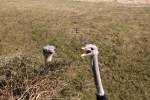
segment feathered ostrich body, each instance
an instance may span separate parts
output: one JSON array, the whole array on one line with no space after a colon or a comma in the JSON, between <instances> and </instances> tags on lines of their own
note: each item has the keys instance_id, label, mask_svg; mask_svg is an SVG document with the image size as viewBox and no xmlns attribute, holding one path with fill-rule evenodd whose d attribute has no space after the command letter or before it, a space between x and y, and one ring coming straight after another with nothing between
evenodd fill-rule
<instances>
[{"instance_id":1,"label":"feathered ostrich body","mask_svg":"<svg viewBox=\"0 0 150 100\"><path fill-rule=\"evenodd\" d=\"M82 50L84 50L84 53L80 56L84 57L85 56L90 56L91 66L93 72L96 88L96 92L97 100L107 100L105 96L104 90L102 84L100 74L98 62L98 53L99 55L98 49L95 45L91 44L88 44L84 47L82 47Z\"/></svg>"},{"instance_id":2,"label":"feathered ostrich body","mask_svg":"<svg viewBox=\"0 0 150 100\"><path fill-rule=\"evenodd\" d=\"M43 50L43 53L45 64L52 61L53 56L55 53L56 47L52 45L47 45L45 46L44 46L42 50Z\"/></svg>"}]
</instances>

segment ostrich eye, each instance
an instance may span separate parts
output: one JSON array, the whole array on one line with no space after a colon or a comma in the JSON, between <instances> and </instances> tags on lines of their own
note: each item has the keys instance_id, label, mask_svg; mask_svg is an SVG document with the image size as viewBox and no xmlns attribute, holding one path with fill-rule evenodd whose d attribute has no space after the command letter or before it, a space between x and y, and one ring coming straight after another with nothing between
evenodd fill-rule
<instances>
[{"instance_id":1,"label":"ostrich eye","mask_svg":"<svg viewBox=\"0 0 150 100\"><path fill-rule=\"evenodd\" d=\"M94 50L94 48L91 48L91 50Z\"/></svg>"}]
</instances>

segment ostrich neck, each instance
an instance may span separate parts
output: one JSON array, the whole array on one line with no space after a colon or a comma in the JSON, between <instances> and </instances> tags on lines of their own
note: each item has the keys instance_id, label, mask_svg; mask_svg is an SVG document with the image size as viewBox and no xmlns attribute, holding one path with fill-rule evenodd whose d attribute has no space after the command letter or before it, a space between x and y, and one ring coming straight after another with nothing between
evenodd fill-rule
<instances>
[{"instance_id":1,"label":"ostrich neck","mask_svg":"<svg viewBox=\"0 0 150 100\"><path fill-rule=\"evenodd\" d=\"M94 77L96 87L97 95L103 96L104 95L104 91L101 80L99 67L98 64L98 55L92 55L91 58L91 65Z\"/></svg>"}]
</instances>

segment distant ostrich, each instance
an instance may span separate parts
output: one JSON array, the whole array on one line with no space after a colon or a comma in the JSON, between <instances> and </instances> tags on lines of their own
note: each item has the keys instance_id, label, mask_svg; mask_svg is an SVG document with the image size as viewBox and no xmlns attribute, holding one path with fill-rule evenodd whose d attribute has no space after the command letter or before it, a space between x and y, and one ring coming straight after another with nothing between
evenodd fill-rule
<instances>
[{"instance_id":1,"label":"distant ostrich","mask_svg":"<svg viewBox=\"0 0 150 100\"><path fill-rule=\"evenodd\" d=\"M91 44L88 44L84 47L82 47L82 51L83 49L85 53L84 53L80 56L84 57L85 56L90 56L91 61L91 65L94 77L96 88L97 93L96 94L97 100L107 100L106 96L105 95L101 80L99 68L98 61L98 52L99 54L98 49L95 45Z\"/></svg>"},{"instance_id":2,"label":"distant ostrich","mask_svg":"<svg viewBox=\"0 0 150 100\"><path fill-rule=\"evenodd\" d=\"M42 50L43 50L43 53L45 65L49 62L51 62L54 54L55 54L55 51L56 47L52 45L47 45L45 46L44 46Z\"/></svg>"}]
</instances>

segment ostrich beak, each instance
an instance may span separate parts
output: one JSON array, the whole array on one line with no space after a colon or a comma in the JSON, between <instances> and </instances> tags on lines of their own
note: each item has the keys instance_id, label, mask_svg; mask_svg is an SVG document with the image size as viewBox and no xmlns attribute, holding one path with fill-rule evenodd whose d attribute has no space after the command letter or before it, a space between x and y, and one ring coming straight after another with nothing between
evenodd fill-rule
<instances>
[{"instance_id":1,"label":"ostrich beak","mask_svg":"<svg viewBox=\"0 0 150 100\"><path fill-rule=\"evenodd\" d=\"M82 55L81 53L81 57L87 56L91 55L91 50L86 49L88 48L83 47L81 48L84 52Z\"/></svg>"}]
</instances>

